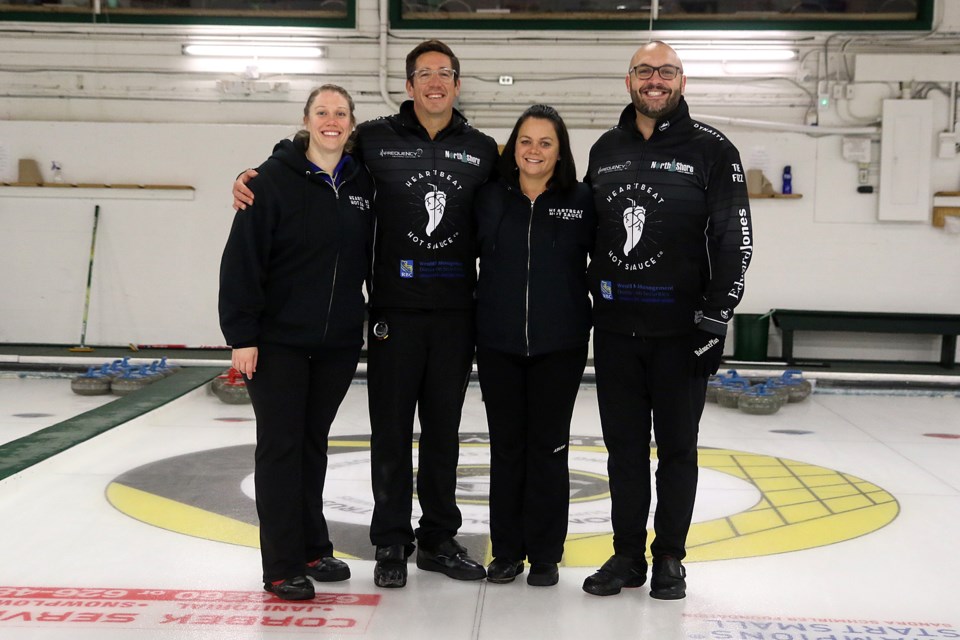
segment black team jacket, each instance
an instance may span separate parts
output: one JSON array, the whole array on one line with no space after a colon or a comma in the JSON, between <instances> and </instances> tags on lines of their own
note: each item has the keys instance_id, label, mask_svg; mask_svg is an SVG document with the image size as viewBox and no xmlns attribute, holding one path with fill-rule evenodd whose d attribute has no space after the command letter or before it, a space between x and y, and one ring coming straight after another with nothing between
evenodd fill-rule
<instances>
[{"instance_id":1,"label":"black team jacket","mask_svg":"<svg viewBox=\"0 0 960 640\"><path fill-rule=\"evenodd\" d=\"M405 101L397 114L364 123L357 128L357 155L366 165L376 181L377 193L375 201L376 227L370 306L374 309L394 308L467 310L473 308L476 277L473 201L476 190L492 176L498 157L497 145L492 138L473 128L459 112L454 110L451 122L432 140L415 115L412 101Z\"/></svg>"},{"instance_id":2,"label":"black team jacket","mask_svg":"<svg viewBox=\"0 0 960 640\"><path fill-rule=\"evenodd\" d=\"M502 178L481 187L476 201L480 271L477 292L477 346L514 354L534 356L584 345L588 342L591 323L591 311L586 274L588 257L594 243L596 220L591 192L587 185L578 183L564 193L549 188L532 203L516 182Z\"/></svg>"},{"instance_id":3,"label":"black team jacket","mask_svg":"<svg viewBox=\"0 0 960 640\"><path fill-rule=\"evenodd\" d=\"M618 125L604 133L591 149L587 181L592 189L598 217L597 243L589 271L589 281L594 303L594 326L600 329L633 336L668 336L688 334L696 327L723 336L734 309L743 297L745 274L753 253L753 238L745 175L737 149L722 133L690 118L686 102L682 97L676 109L659 119L650 140L645 140L636 127L634 106L625 107Z\"/></svg>"}]
</instances>

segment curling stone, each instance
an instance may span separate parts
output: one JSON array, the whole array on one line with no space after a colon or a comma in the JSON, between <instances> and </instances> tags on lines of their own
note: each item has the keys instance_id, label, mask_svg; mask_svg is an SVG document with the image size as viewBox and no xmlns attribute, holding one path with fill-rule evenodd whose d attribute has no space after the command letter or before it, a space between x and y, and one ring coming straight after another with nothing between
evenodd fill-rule
<instances>
[{"instance_id":1,"label":"curling stone","mask_svg":"<svg viewBox=\"0 0 960 640\"><path fill-rule=\"evenodd\" d=\"M717 394L719 390L723 385L724 380L723 380L722 376L713 376L708 380L706 392L706 401L716 403L717 401Z\"/></svg>"},{"instance_id":2,"label":"curling stone","mask_svg":"<svg viewBox=\"0 0 960 640\"><path fill-rule=\"evenodd\" d=\"M738 397L745 391L750 388L749 382L742 379L726 380L717 393L717 402L721 407L730 408L738 408Z\"/></svg>"},{"instance_id":3,"label":"curling stone","mask_svg":"<svg viewBox=\"0 0 960 640\"><path fill-rule=\"evenodd\" d=\"M779 410L782 404L781 398L765 384L759 384L743 392L738 398L738 403L739 409L745 413L755 415L767 415L775 413Z\"/></svg>"},{"instance_id":4,"label":"curling stone","mask_svg":"<svg viewBox=\"0 0 960 640\"><path fill-rule=\"evenodd\" d=\"M242 374L235 368L231 367L222 374L218 376L211 381L211 389L215 394L229 381L235 381L242 378Z\"/></svg>"},{"instance_id":5,"label":"curling stone","mask_svg":"<svg viewBox=\"0 0 960 640\"><path fill-rule=\"evenodd\" d=\"M221 401L227 404L247 404L251 403L244 379L238 370L231 368L225 376L219 376L214 381L211 386L214 393Z\"/></svg>"},{"instance_id":6,"label":"curling stone","mask_svg":"<svg viewBox=\"0 0 960 640\"><path fill-rule=\"evenodd\" d=\"M157 370L161 373L166 376L172 375L180 369L179 365L170 365L167 361L167 357L163 356L159 362L157 366Z\"/></svg>"},{"instance_id":7,"label":"curling stone","mask_svg":"<svg viewBox=\"0 0 960 640\"><path fill-rule=\"evenodd\" d=\"M141 365L139 368L139 373L146 378L152 383L162 379L165 377L158 369L154 369L151 365Z\"/></svg>"},{"instance_id":8,"label":"curling stone","mask_svg":"<svg viewBox=\"0 0 960 640\"><path fill-rule=\"evenodd\" d=\"M781 399L781 405L786 405L789 401L789 392L786 385L778 378L769 378L762 382L768 390L776 394Z\"/></svg>"},{"instance_id":9,"label":"curling stone","mask_svg":"<svg viewBox=\"0 0 960 640\"><path fill-rule=\"evenodd\" d=\"M717 402L717 394L720 388L726 383L732 381L742 381L747 382L746 378L743 378L734 368L726 372L713 375L708 378L708 384L706 394L706 400L709 402Z\"/></svg>"},{"instance_id":10,"label":"curling stone","mask_svg":"<svg viewBox=\"0 0 960 640\"><path fill-rule=\"evenodd\" d=\"M123 375L113 379L112 386L112 391L115 395L124 396L148 386L153 380L148 376L141 373L140 370L131 368L126 371Z\"/></svg>"},{"instance_id":11,"label":"curling stone","mask_svg":"<svg viewBox=\"0 0 960 640\"><path fill-rule=\"evenodd\" d=\"M148 367L149 374L157 378L166 377L173 374L174 370L169 367L165 367L161 368L160 361L154 360Z\"/></svg>"},{"instance_id":12,"label":"curling stone","mask_svg":"<svg viewBox=\"0 0 960 640\"><path fill-rule=\"evenodd\" d=\"M106 369L105 370L113 380L121 378L134 368L129 363L127 357L122 360L114 360L109 365L105 365Z\"/></svg>"},{"instance_id":13,"label":"curling stone","mask_svg":"<svg viewBox=\"0 0 960 640\"><path fill-rule=\"evenodd\" d=\"M787 370L781 375L781 380L785 385L789 393L789 402L800 402L809 396L812 391L812 386L811 382L803 378L802 370Z\"/></svg>"},{"instance_id":14,"label":"curling stone","mask_svg":"<svg viewBox=\"0 0 960 640\"><path fill-rule=\"evenodd\" d=\"M90 367L85 374L78 376L71 381L71 388L73 392L79 395L91 396L96 395L104 395L110 393L111 387L111 381L110 377L103 375L100 370Z\"/></svg>"}]
</instances>

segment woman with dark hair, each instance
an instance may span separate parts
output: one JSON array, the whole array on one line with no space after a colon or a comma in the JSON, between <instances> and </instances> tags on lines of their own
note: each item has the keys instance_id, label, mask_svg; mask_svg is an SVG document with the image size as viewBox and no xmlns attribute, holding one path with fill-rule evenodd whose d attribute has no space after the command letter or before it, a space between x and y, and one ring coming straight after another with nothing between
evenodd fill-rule
<instances>
[{"instance_id":1,"label":"woman with dark hair","mask_svg":"<svg viewBox=\"0 0 960 640\"><path fill-rule=\"evenodd\" d=\"M487 414L491 451L490 525L493 559L486 572L489 582L509 583L524 570L525 558L532 565L526 581L532 586L556 585L567 527L569 501L568 444L572 414L586 359L591 320L586 271L588 256L593 246L596 222L590 188L578 181L566 126L555 108L534 104L520 116L500 157L500 179L481 188L475 201L480 264L477 294L477 366Z\"/></svg>"},{"instance_id":2,"label":"woman with dark hair","mask_svg":"<svg viewBox=\"0 0 960 640\"><path fill-rule=\"evenodd\" d=\"M342 87L325 84L312 92L304 108L303 129L291 140L280 140L249 185L256 196L255 203L236 214L221 262L219 310L222 331L232 350L232 364L244 375L256 417L255 490L259 520L264 589L287 601L314 598L314 588L307 576L324 583L349 579L349 566L335 558L322 508L329 429L354 375L363 341L364 299L361 287L369 272L373 224L371 205L375 188L367 170L344 151L356 124L352 97Z\"/></svg>"}]
</instances>

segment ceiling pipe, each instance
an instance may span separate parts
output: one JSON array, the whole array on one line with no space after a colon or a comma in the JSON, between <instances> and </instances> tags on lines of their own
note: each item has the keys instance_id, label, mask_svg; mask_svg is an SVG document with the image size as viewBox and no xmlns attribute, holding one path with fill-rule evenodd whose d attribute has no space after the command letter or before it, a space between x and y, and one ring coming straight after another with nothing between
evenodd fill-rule
<instances>
[{"instance_id":1,"label":"ceiling pipe","mask_svg":"<svg viewBox=\"0 0 960 640\"><path fill-rule=\"evenodd\" d=\"M379 12L380 16L379 35L379 86L380 94L384 102L389 109L394 112L399 111L399 106L390 96L387 85L388 73L388 58L387 54L388 42L389 10L389 0L379 0Z\"/></svg>"}]
</instances>

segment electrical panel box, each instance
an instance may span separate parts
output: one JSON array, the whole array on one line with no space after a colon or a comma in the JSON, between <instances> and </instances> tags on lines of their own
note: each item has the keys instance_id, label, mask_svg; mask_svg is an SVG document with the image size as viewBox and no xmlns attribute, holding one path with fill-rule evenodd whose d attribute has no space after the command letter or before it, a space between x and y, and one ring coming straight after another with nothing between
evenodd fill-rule
<instances>
[{"instance_id":1,"label":"electrical panel box","mask_svg":"<svg viewBox=\"0 0 960 640\"><path fill-rule=\"evenodd\" d=\"M931 183L933 127L933 116L932 101L916 99L912 100L884 100L882 112L881 157L878 218L882 221L926 221L930 218L932 202Z\"/></svg>"}]
</instances>

